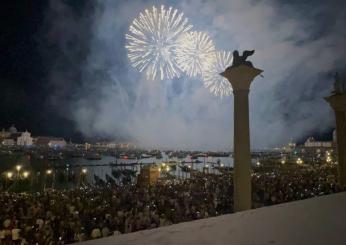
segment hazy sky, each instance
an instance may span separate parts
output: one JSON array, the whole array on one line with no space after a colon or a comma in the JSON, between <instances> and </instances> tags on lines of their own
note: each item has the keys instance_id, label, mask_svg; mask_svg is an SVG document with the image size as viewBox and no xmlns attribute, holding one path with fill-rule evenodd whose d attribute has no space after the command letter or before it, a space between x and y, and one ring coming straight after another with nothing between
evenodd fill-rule
<instances>
[{"instance_id":1,"label":"hazy sky","mask_svg":"<svg viewBox=\"0 0 346 245\"><path fill-rule=\"evenodd\" d=\"M45 63L46 70L44 83L49 87L49 94L45 103L49 104L58 115L73 122L73 127L87 137L101 136L116 139L127 139L147 147L161 147L195 149L226 150L233 147L233 96L221 99L213 95L205 88L200 78L191 79L184 76L178 79L161 81L149 81L140 73L130 65L125 47L125 35L131 22L142 10L163 4L176 8L184 13L196 30L207 32L213 39L217 48L221 50L232 50L256 49L256 54L250 58L256 67L264 70L264 78L258 77L253 83L250 93L250 119L252 148L265 148L284 144L291 138L298 140L312 134L319 134L330 130L334 123L334 117L323 97L329 94L332 87L333 73L345 71L346 63L345 1L289 1L267 0L263 1L231 0L141 1L100 0L96 1L68 1L52 0L43 9L43 22L39 29L39 49Z\"/></svg>"}]
</instances>

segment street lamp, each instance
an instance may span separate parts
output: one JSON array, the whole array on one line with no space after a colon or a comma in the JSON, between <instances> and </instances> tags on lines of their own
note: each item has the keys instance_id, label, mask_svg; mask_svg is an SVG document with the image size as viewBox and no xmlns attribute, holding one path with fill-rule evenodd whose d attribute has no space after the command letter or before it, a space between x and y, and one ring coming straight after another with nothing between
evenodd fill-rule
<instances>
[{"instance_id":1,"label":"street lamp","mask_svg":"<svg viewBox=\"0 0 346 245\"><path fill-rule=\"evenodd\" d=\"M303 160L300 158L298 158L296 162L298 165L303 164Z\"/></svg>"},{"instance_id":2,"label":"street lamp","mask_svg":"<svg viewBox=\"0 0 346 245\"><path fill-rule=\"evenodd\" d=\"M28 177L30 173L28 171L24 171L23 174L23 178L26 178L24 179L28 178Z\"/></svg>"},{"instance_id":3,"label":"street lamp","mask_svg":"<svg viewBox=\"0 0 346 245\"><path fill-rule=\"evenodd\" d=\"M6 176L7 176L8 179L11 179L13 177L13 173L11 172L7 172Z\"/></svg>"},{"instance_id":4,"label":"street lamp","mask_svg":"<svg viewBox=\"0 0 346 245\"><path fill-rule=\"evenodd\" d=\"M16 167L15 167L17 171L17 177L19 180L20 175L20 171L22 168L22 166L20 165L16 165Z\"/></svg>"},{"instance_id":5,"label":"street lamp","mask_svg":"<svg viewBox=\"0 0 346 245\"><path fill-rule=\"evenodd\" d=\"M8 185L8 181L13 177L13 173L11 172L7 172L6 175L5 183L5 187L6 189Z\"/></svg>"},{"instance_id":6,"label":"street lamp","mask_svg":"<svg viewBox=\"0 0 346 245\"><path fill-rule=\"evenodd\" d=\"M209 173L209 166L207 163L203 168L203 173Z\"/></svg>"},{"instance_id":7,"label":"street lamp","mask_svg":"<svg viewBox=\"0 0 346 245\"><path fill-rule=\"evenodd\" d=\"M51 169L47 169L49 170L46 170L46 175L44 177L44 187L43 188L45 192L47 179L46 177L48 174L48 176L52 174L53 171Z\"/></svg>"},{"instance_id":8,"label":"street lamp","mask_svg":"<svg viewBox=\"0 0 346 245\"><path fill-rule=\"evenodd\" d=\"M80 175L79 181L79 185L83 184L81 183L85 181L85 177L87 173L87 168L82 168Z\"/></svg>"}]
</instances>

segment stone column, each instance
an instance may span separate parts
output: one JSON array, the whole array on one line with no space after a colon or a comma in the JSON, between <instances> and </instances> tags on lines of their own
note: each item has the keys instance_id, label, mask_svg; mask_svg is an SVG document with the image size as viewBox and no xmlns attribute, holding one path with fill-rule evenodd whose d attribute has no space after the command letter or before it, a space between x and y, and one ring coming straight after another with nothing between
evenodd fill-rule
<instances>
[{"instance_id":1,"label":"stone column","mask_svg":"<svg viewBox=\"0 0 346 245\"><path fill-rule=\"evenodd\" d=\"M338 162L338 182L342 187L346 188L346 94L334 94L324 99L330 104L333 109L335 113L336 125L337 142Z\"/></svg>"},{"instance_id":2,"label":"stone column","mask_svg":"<svg viewBox=\"0 0 346 245\"><path fill-rule=\"evenodd\" d=\"M251 83L255 77L263 71L258 69L244 65L227 68L221 75L228 79L232 86L234 95L234 171L233 175L234 183L234 212L251 209L251 156L250 147L249 112L249 103L248 96Z\"/></svg>"}]
</instances>

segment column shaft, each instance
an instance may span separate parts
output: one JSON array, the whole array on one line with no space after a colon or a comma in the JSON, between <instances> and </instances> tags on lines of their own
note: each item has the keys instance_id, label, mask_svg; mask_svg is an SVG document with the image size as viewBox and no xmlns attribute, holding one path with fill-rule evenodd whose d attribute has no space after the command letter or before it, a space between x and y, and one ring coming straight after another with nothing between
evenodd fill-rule
<instances>
[{"instance_id":1,"label":"column shaft","mask_svg":"<svg viewBox=\"0 0 346 245\"><path fill-rule=\"evenodd\" d=\"M249 102L248 98L249 90L234 90L234 158L234 212L251 209L251 171L250 173L251 165L250 140L249 127Z\"/></svg>"},{"instance_id":2,"label":"column shaft","mask_svg":"<svg viewBox=\"0 0 346 245\"><path fill-rule=\"evenodd\" d=\"M337 143L338 159L338 167L339 183L342 187L346 187L346 135L346 112L342 111L335 110L336 122Z\"/></svg>"}]
</instances>

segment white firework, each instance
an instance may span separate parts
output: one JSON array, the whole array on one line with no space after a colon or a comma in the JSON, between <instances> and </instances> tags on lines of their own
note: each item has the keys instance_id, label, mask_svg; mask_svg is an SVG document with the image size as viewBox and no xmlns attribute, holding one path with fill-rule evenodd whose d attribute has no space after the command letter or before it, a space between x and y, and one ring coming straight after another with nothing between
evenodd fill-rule
<instances>
[{"instance_id":1,"label":"white firework","mask_svg":"<svg viewBox=\"0 0 346 245\"><path fill-rule=\"evenodd\" d=\"M200 32L192 31L184 34L179 38L178 42L179 44L176 50L177 57L177 61L179 66L187 75L191 77L195 76L202 75L202 71L212 63L215 58L215 47L213 42L211 38L204 32Z\"/></svg>"},{"instance_id":2,"label":"white firework","mask_svg":"<svg viewBox=\"0 0 346 245\"><path fill-rule=\"evenodd\" d=\"M179 66L187 75L191 77L195 76L202 75L202 71L212 63L215 58L215 48L213 40L204 32L191 31L184 34L180 37L178 42L179 44L176 51L177 55L177 59Z\"/></svg>"},{"instance_id":3,"label":"white firework","mask_svg":"<svg viewBox=\"0 0 346 245\"><path fill-rule=\"evenodd\" d=\"M203 71L203 78L205 87L209 89L214 95L222 97L231 95L232 92L232 88L230 83L227 79L220 75L221 71L222 72L228 67L232 65L233 57L231 53L232 52L221 51L217 51L215 57L214 61L204 70Z\"/></svg>"},{"instance_id":4,"label":"white firework","mask_svg":"<svg viewBox=\"0 0 346 245\"><path fill-rule=\"evenodd\" d=\"M129 32L126 36L126 47L128 51L128 56L132 66L145 73L148 79L153 80L157 78L162 79L171 79L180 75L181 71L176 61L175 51L177 44L177 39L183 34L191 29L192 25L188 24L187 18L185 18L183 13L179 13L177 9L170 7L167 10L163 4L159 10L155 6L150 10L147 9L138 15L139 16L133 20L133 22L129 28Z\"/></svg>"}]
</instances>

